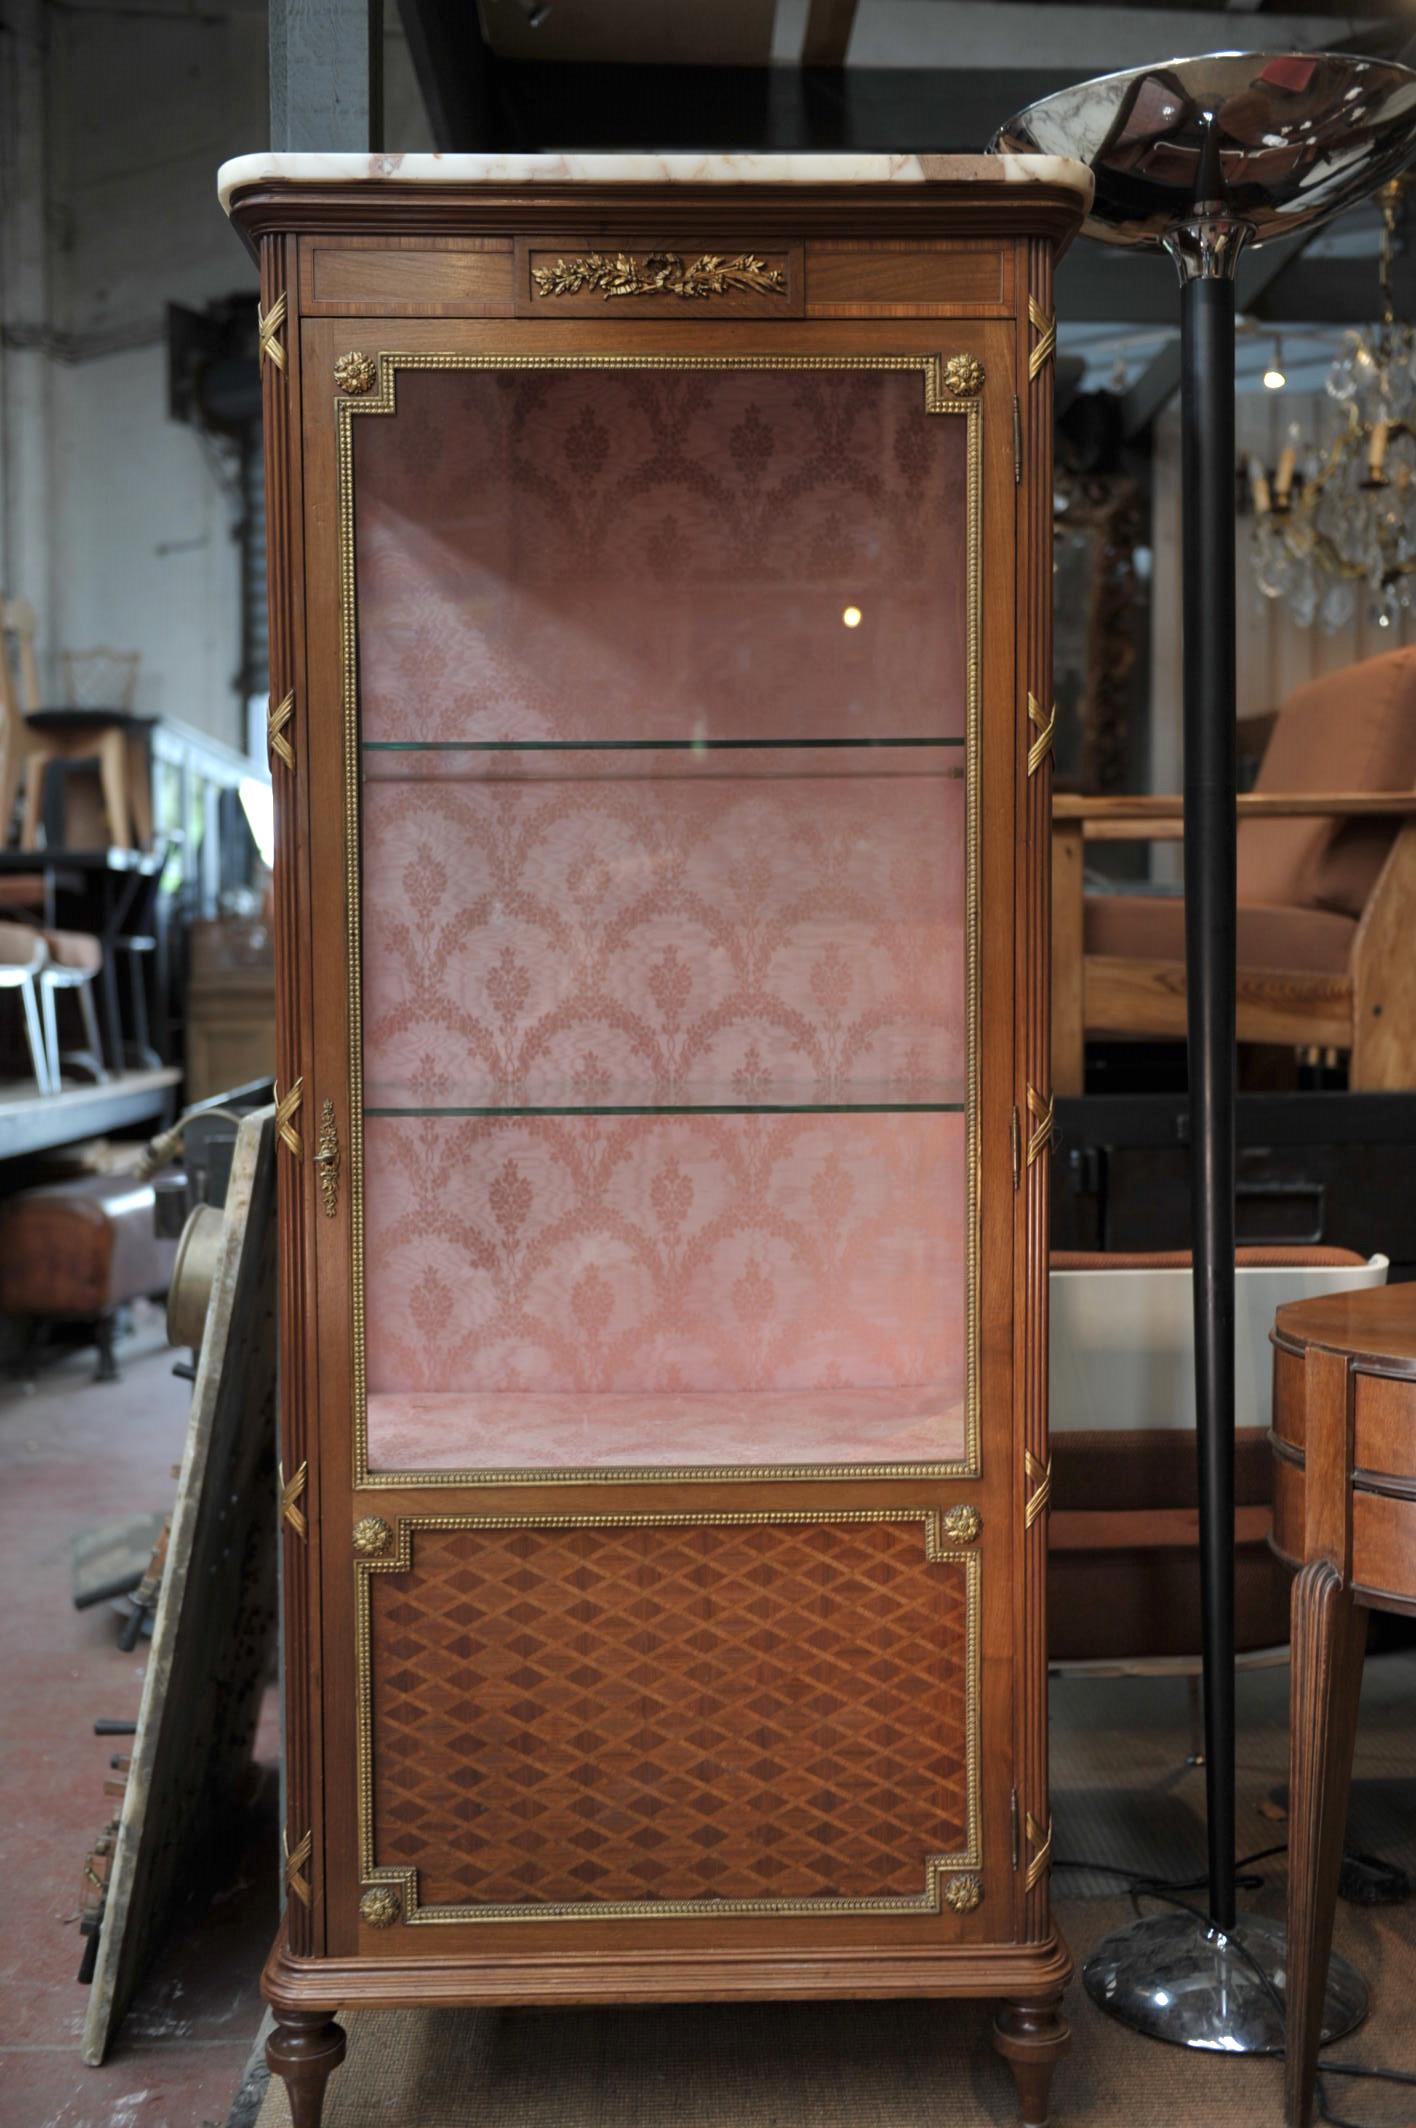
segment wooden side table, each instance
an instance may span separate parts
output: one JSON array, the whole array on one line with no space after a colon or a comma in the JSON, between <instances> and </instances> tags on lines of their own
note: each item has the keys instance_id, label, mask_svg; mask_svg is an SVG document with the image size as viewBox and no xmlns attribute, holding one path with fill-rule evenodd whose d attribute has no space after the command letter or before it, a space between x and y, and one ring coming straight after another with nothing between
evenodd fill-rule
<instances>
[{"instance_id":1,"label":"wooden side table","mask_svg":"<svg viewBox=\"0 0 1416 2128\"><path fill-rule=\"evenodd\" d=\"M1369 1607L1416 1614L1416 1285L1397 1285L1287 1304L1276 1313L1272 1445L1276 1461L1273 1547L1297 1572L1292 1598L1292 1659L1286 2106L1288 2128L1308 2128L1348 1797Z\"/></svg>"}]
</instances>

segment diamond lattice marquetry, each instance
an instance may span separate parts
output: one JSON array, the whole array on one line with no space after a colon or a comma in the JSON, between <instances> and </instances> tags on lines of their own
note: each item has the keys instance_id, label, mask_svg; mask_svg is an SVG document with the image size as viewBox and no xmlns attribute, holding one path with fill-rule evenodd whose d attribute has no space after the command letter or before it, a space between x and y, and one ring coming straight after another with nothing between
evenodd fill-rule
<instances>
[{"instance_id":1,"label":"diamond lattice marquetry","mask_svg":"<svg viewBox=\"0 0 1416 2128\"><path fill-rule=\"evenodd\" d=\"M930 1855L962 1855L968 1846L967 1569L961 1561L927 1561L920 1522L667 1527L418 1530L409 1571L369 1576L374 1723L374 1853L378 1866L416 1868L422 1905L922 1897Z\"/></svg>"}]
</instances>

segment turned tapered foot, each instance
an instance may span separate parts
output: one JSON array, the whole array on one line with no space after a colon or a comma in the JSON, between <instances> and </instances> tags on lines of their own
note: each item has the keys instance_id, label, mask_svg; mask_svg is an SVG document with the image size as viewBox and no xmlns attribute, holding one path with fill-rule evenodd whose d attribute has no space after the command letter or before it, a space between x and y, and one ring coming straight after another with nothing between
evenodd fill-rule
<instances>
[{"instance_id":1,"label":"turned tapered foot","mask_svg":"<svg viewBox=\"0 0 1416 2128\"><path fill-rule=\"evenodd\" d=\"M1049 2094L1053 2068L1070 2043L1069 2026L1060 2011L1060 1994L1033 2001L1001 2003L994 2023L994 2043L999 2053L1010 2063L1016 2085L1023 2128L1045 2128L1049 2118Z\"/></svg>"},{"instance_id":2,"label":"turned tapered foot","mask_svg":"<svg viewBox=\"0 0 1416 2128\"><path fill-rule=\"evenodd\" d=\"M267 2040L266 2055L271 2071L282 2078L286 2087L293 2128L320 2128L326 2083L345 2056L346 2037L343 2030L326 2011L276 2011L276 2029Z\"/></svg>"}]
</instances>

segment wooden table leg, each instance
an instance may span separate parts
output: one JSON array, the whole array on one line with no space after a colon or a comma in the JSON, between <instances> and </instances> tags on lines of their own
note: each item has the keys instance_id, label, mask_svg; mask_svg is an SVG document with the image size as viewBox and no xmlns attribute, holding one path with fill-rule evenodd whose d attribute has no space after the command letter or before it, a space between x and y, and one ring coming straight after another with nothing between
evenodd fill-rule
<instances>
[{"instance_id":1,"label":"wooden table leg","mask_svg":"<svg viewBox=\"0 0 1416 2128\"><path fill-rule=\"evenodd\" d=\"M1350 1783L1368 1618L1330 1561L1310 1560L1296 1577L1292 1598L1290 1797L1285 2115L1288 2128L1309 2128Z\"/></svg>"}]
</instances>

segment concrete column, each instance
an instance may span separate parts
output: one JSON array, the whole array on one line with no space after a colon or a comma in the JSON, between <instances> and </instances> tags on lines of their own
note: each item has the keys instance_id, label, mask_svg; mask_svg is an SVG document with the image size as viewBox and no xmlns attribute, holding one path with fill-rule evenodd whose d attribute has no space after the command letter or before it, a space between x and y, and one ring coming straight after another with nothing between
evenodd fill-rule
<instances>
[{"instance_id":1,"label":"concrete column","mask_svg":"<svg viewBox=\"0 0 1416 2128\"><path fill-rule=\"evenodd\" d=\"M49 190L46 55L48 28L43 0L10 0L6 35L0 38L0 101L8 116L0 140L0 591L32 601L38 616L41 651L52 650L56 584L52 536L52 407L54 328L48 242Z\"/></svg>"}]
</instances>

